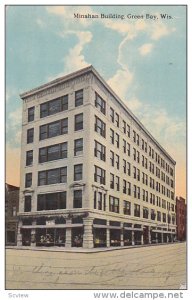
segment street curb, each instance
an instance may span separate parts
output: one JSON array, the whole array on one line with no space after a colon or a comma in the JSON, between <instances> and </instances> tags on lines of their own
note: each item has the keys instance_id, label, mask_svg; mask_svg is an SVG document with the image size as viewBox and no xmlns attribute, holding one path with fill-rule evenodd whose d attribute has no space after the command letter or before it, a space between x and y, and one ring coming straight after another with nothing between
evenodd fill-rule
<instances>
[{"instance_id":1,"label":"street curb","mask_svg":"<svg viewBox=\"0 0 192 300\"><path fill-rule=\"evenodd\" d=\"M129 250L139 248L144 248L158 246L174 245L182 243L186 243L184 242L175 242L173 243L161 243L155 244L139 245L129 246L104 248L96 249L98 248L88 249L77 249L71 248L67 249L65 248L59 249L51 247L49 248L30 247L24 246L7 246L4 248L9 249L22 250L41 251L53 252L70 253L83 253L87 254L104 252L120 250Z\"/></svg>"}]
</instances>

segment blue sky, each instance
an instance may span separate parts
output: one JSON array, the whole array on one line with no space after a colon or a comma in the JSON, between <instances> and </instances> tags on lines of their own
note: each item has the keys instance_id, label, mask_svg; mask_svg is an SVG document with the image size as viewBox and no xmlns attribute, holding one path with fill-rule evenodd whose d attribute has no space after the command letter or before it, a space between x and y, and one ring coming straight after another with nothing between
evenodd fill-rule
<instances>
[{"instance_id":1,"label":"blue sky","mask_svg":"<svg viewBox=\"0 0 192 300\"><path fill-rule=\"evenodd\" d=\"M185 181L186 97L186 16L185 6L67 6L9 6L6 12L6 111L7 128L6 132L7 148L7 158L14 157L14 164L7 164L7 173L8 179L12 184L18 180L20 143L21 123L21 108L22 102L19 97L20 93L68 73L92 64L102 76L155 137L174 158L177 162L177 192L185 197ZM126 19L74 19L73 13L88 14L124 14ZM145 20L145 14L149 14L159 17L157 20ZM127 13L136 16L144 16L144 19L130 19L126 18ZM160 13L171 15L173 19L161 19Z\"/></svg>"}]
</instances>

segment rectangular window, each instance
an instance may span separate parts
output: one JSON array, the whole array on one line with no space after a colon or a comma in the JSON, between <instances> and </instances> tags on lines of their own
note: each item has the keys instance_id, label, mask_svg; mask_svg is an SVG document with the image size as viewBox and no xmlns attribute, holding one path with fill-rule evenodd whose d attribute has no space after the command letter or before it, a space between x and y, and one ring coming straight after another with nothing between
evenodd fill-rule
<instances>
[{"instance_id":1,"label":"rectangular window","mask_svg":"<svg viewBox=\"0 0 192 300\"><path fill-rule=\"evenodd\" d=\"M27 187L31 187L32 185L32 173L26 173L25 178L25 185L26 189Z\"/></svg>"},{"instance_id":2,"label":"rectangular window","mask_svg":"<svg viewBox=\"0 0 192 300\"><path fill-rule=\"evenodd\" d=\"M126 153L126 140L123 139L123 152Z\"/></svg>"},{"instance_id":3,"label":"rectangular window","mask_svg":"<svg viewBox=\"0 0 192 300\"><path fill-rule=\"evenodd\" d=\"M40 118L43 118L47 116L55 114L59 112L64 111L68 109L68 95L66 95L55 99L41 104L40 107Z\"/></svg>"},{"instance_id":4,"label":"rectangular window","mask_svg":"<svg viewBox=\"0 0 192 300\"><path fill-rule=\"evenodd\" d=\"M97 201L98 206L98 210L102 210L102 193L100 192L98 192L98 203Z\"/></svg>"},{"instance_id":5,"label":"rectangular window","mask_svg":"<svg viewBox=\"0 0 192 300\"><path fill-rule=\"evenodd\" d=\"M57 193L39 194L37 197L37 211L46 210L53 210L62 209L66 209L66 198L67 193L65 192L57 192Z\"/></svg>"},{"instance_id":6,"label":"rectangular window","mask_svg":"<svg viewBox=\"0 0 192 300\"><path fill-rule=\"evenodd\" d=\"M30 122L34 120L35 107L34 106L30 108L28 108L28 122Z\"/></svg>"},{"instance_id":7,"label":"rectangular window","mask_svg":"<svg viewBox=\"0 0 192 300\"><path fill-rule=\"evenodd\" d=\"M157 211L157 221L160 221L161 223L161 212Z\"/></svg>"},{"instance_id":8,"label":"rectangular window","mask_svg":"<svg viewBox=\"0 0 192 300\"><path fill-rule=\"evenodd\" d=\"M148 219L149 213L148 208L144 207L143 208L143 218Z\"/></svg>"},{"instance_id":9,"label":"rectangular window","mask_svg":"<svg viewBox=\"0 0 192 300\"><path fill-rule=\"evenodd\" d=\"M106 112L106 103L96 92L95 94L95 105L105 116Z\"/></svg>"},{"instance_id":10,"label":"rectangular window","mask_svg":"<svg viewBox=\"0 0 192 300\"><path fill-rule=\"evenodd\" d=\"M83 138L78 139L74 140L74 156L82 155L83 153Z\"/></svg>"},{"instance_id":11,"label":"rectangular window","mask_svg":"<svg viewBox=\"0 0 192 300\"><path fill-rule=\"evenodd\" d=\"M63 168L59 168L43 171L39 171L38 174L38 186L45 185L60 183L66 183L67 181L67 167L61 167Z\"/></svg>"},{"instance_id":12,"label":"rectangular window","mask_svg":"<svg viewBox=\"0 0 192 300\"><path fill-rule=\"evenodd\" d=\"M100 184L104 184L105 186L105 170L96 166L95 166L94 181L100 183Z\"/></svg>"},{"instance_id":13,"label":"rectangular window","mask_svg":"<svg viewBox=\"0 0 192 300\"><path fill-rule=\"evenodd\" d=\"M110 128L110 138L111 144L114 144L114 130Z\"/></svg>"},{"instance_id":14,"label":"rectangular window","mask_svg":"<svg viewBox=\"0 0 192 300\"><path fill-rule=\"evenodd\" d=\"M29 150L31 151L27 151L26 154L26 166L32 165L33 163L33 150Z\"/></svg>"},{"instance_id":15,"label":"rectangular window","mask_svg":"<svg viewBox=\"0 0 192 300\"><path fill-rule=\"evenodd\" d=\"M111 166L115 167L114 166L114 152L112 151L110 151L110 158Z\"/></svg>"},{"instance_id":16,"label":"rectangular window","mask_svg":"<svg viewBox=\"0 0 192 300\"><path fill-rule=\"evenodd\" d=\"M119 160L119 155L116 154L116 166L119 171L119 164L120 158Z\"/></svg>"},{"instance_id":17,"label":"rectangular window","mask_svg":"<svg viewBox=\"0 0 192 300\"><path fill-rule=\"evenodd\" d=\"M130 125L127 124L127 136L130 137Z\"/></svg>"},{"instance_id":18,"label":"rectangular window","mask_svg":"<svg viewBox=\"0 0 192 300\"><path fill-rule=\"evenodd\" d=\"M40 126L40 134L39 139L42 140L53 137L65 134L69 133L68 132L68 118L64 118L66 119L59 120L55 122L50 123Z\"/></svg>"},{"instance_id":19,"label":"rectangular window","mask_svg":"<svg viewBox=\"0 0 192 300\"><path fill-rule=\"evenodd\" d=\"M156 216L155 210L153 209L151 209L151 220L155 220Z\"/></svg>"},{"instance_id":20,"label":"rectangular window","mask_svg":"<svg viewBox=\"0 0 192 300\"><path fill-rule=\"evenodd\" d=\"M147 142L145 142L145 151L147 154Z\"/></svg>"},{"instance_id":21,"label":"rectangular window","mask_svg":"<svg viewBox=\"0 0 192 300\"><path fill-rule=\"evenodd\" d=\"M127 192L127 184L126 180L123 179L123 193L126 194Z\"/></svg>"},{"instance_id":22,"label":"rectangular window","mask_svg":"<svg viewBox=\"0 0 192 300\"><path fill-rule=\"evenodd\" d=\"M24 212L30 212L31 210L31 196L25 196L24 208Z\"/></svg>"},{"instance_id":23,"label":"rectangular window","mask_svg":"<svg viewBox=\"0 0 192 300\"><path fill-rule=\"evenodd\" d=\"M126 123L123 119L123 133L126 134Z\"/></svg>"},{"instance_id":24,"label":"rectangular window","mask_svg":"<svg viewBox=\"0 0 192 300\"><path fill-rule=\"evenodd\" d=\"M119 135L120 134L116 133L116 145L118 149L119 147Z\"/></svg>"},{"instance_id":25,"label":"rectangular window","mask_svg":"<svg viewBox=\"0 0 192 300\"><path fill-rule=\"evenodd\" d=\"M133 129L133 140L136 144L136 133Z\"/></svg>"},{"instance_id":26,"label":"rectangular window","mask_svg":"<svg viewBox=\"0 0 192 300\"><path fill-rule=\"evenodd\" d=\"M125 175L126 173L126 160L123 159L123 171Z\"/></svg>"},{"instance_id":27,"label":"rectangular window","mask_svg":"<svg viewBox=\"0 0 192 300\"><path fill-rule=\"evenodd\" d=\"M141 145L143 151L144 149L144 140L142 138L142 144Z\"/></svg>"},{"instance_id":28,"label":"rectangular window","mask_svg":"<svg viewBox=\"0 0 192 300\"><path fill-rule=\"evenodd\" d=\"M33 143L34 139L34 128L31 128L27 130L27 144L32 143Z\"/></svg>"},{"instance_id":29,"label":"rectangular window","mask_svg":"<svg viewBox=\"0 0 192 300\"><path fill-rule=\"evenodd\" d=\"M83 164L77 164L79 165L74 165L74 181L82 180L83 176Z\"/></svg>"},{"instance_id":30,"label":"rectangular window","mask_svg":"<svg viewBox=\"0 0 192 300\"><path fill-rule=\"evenodd\" d=\"M127 201L124 200L124 202L123 211L125 215L131 215L131 202Z\"/></svg>"},{"instance_id":31,"label":"rectangular window","mask_svg":"<svg viewBox=\"0 0 192 300\"><path fill-rule=\"evenodd\" d=\"M83 128L83 113L75 115L75 129L74 130L76 131L84 129Z\"/></svg>"},{"instance_id":32,"label":"rectangular window","mask_svg":"<svg viewBox=\"0 0 192 300\"><path fill-rule=\"evenodd\" d=\"M83 89L76 91L75 94L75 107L77 107L81 105L83 105Z\"/></svg>"},{"instance_id":33,"label":"rectangular window","mask_svg":"<svg viewBox=\"0 0 192 300\"><path fill-rule=\"evenodd\" d=\"M116 190L119 191L120 189L120 179L117 175L116 177Z\"/></svg>"},{"instance_id":34,"label":"rectangular window","mask_svg":"<svg viewBox=\"0 0 192 300\"><path fill-rule=\"evenodd\" d=\"M114 174L110 173L110 188L113 189L114 189Z\"/></svg>"},{"instance_id":35,"label":"rectangular window","mask_svg":"<svg viewBox=\"0 0 192 300\"><path fill-rule=\"evenodd\" d=\"M130 145L131 144L127 143L127 155L130 156Z\"/></svg>"},{"instance_id":36,"label":"rectangular window","mask_svg":"<svg viewBox=\"0 0 192 300\"><path fill-rule=\"evenodd\" d=\"M127 163L127 173L130 177L131 175L131 165L128 161Z\"/></svg>"},{"instance_id":37,"label":"rectangular window","mask_svg":"<svg viewBox=\"0 0 192 300\"><path fill-rule=\"evenodd\" d=\"M67 142L65 142L65 143L53 145L52 146L44 147L39 149L39 163L41 163L56 160L64 158L67 158Z\"/></svg>"},{"instance_id":38,"label":"rectangular window","mask_svg":"<svg viewBox=\"0 0 192 300\"><path fill-rule=\"evenodd\" d=\"M95 157L99 158L101 160L105 161L106 157L106 147L98 142L96 141L95 140L95 144L94 153Z\"/></svg>"},{"instance_id":39,"label":"rectangular window","mask_svg":"<svg viewBox=\"0 0 192 300\"><path fill-rule=\"evenodd\" d=\"M129 182L127 182L128 186L127 194L130 195L131 195L131 183Z\"/></svg>"},{"instance_id":40,"label":"rectangular window","mask_svg":"<svg viewBox=\"0 0 192 300\"><path fill-rule=\"evenodd\" d=\"M137 187L137 198L140 199L140 187Z\"/></svg>"},{"instance_id":41,"label":"rectangular window","mask_svg":"<svg viewBox=\"0 0 192 300\"><path fill-rule=\"evenodd\" d=\"M117 213L119 213L119 199L111 196L109 196L109 211Z\"/></svg>"},{"instance_id":42,"label":"rectangular window","mask_svg":"<svg viewBox=\"0 0 192 300\"><path fill-rule=\"evenodd\" d=\"M115 114L115 119L116 125L119 129L119 116L116 112Z\"/></svg>"},{"instance_id":43,"label":"rectangular window","mask_svg":"<svg viewBox=\"0 0 192 300\"><path fill-rule=\"evenodd\" d=\"M140 139L140 138L138 134L137 135L137 144L139 147Z\"/></svg>"},{"instance_id":44,"label":"rectangular window","mask_svg":"<svg viewBox=\"0 0 192 300\"><path fill-rule=\"evenodd\" d=\"M106 137L106 124L100 119L96 116L95 117L95 131L101 135L101 136Z\"/></svg>"},{"instance_id":45,"label":"rectangular window","mask_svg":"<svg viewBox=\"0 0 192 300\"><path fill-rule=\"evenodd\" d=\"M137 151L137 162L140 163L140 153L141 152Z\"/></svg>"},{"instance_id":46,"label":"rectangular window","mask_svg":"<svg viewBox=\"0 0 192 300\"><path fill-rule=\"evenodd\" d=\"M140 205L134 204L134 216L136 217L140 217Z\"/></svg>"},{"instance_id":47,"label":"rectangular window","mask_svg":"<svg viewBox=\"0 0 192 300\"><path fill-rule=\"evenodd\" d=\"M82 190L74 190L73 199L73 208L82 208Z\"/></svg>"},{"instance_id":48,"label":"rectangular window","mask_svg":"<svg viewBox=\"0 0 192 300\"><path fill-rule=\"evenodd\" d=\"M114 109L110 107L110 118L113 123L114 123L114 117L115 113L114 115Z\"/></svg>"},{"instance_id":49,"label":"rectangular window","mask_svg":"<svg viewBox=\"0 0 192 300\"><path fill-rule=\"evenodd\" d=\"M167 214L163 213L163 223L166 223L166 215Z\"/></svg>"},{"instance_id":50,"label":"rectangular window","mask_svg":"<svg viewBox=\"0 0 192 300\"><path fill-rule=\"evenodd\" d=\"M140 171L141 170L137 169L137 180L140 181Z\"/></svg>"}]
</instances>

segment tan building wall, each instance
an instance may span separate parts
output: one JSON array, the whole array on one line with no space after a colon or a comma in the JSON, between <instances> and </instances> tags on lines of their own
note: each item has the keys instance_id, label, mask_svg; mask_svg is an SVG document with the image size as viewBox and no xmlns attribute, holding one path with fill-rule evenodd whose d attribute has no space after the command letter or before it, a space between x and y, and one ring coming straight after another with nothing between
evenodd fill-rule
<instances>
[{"instance_id":1,"label":"tan building wall","mask_svg":"<svg viewBox=\"0 0 192 300\"><path fill-rule=\"evenodd\" d=\"M130 223L130 228L127 229L132 237L131 243L134 244L134 231L141 232L140 243L143 243L144 227L146 227L150 242L153 231L153 240L158 240L157 233L160 241L173 240L176 232L175 217L175 199L174 195L175 185L175 162L163 148L157 142L129 110L121 100L114 93L92 66L71 74L21 95L23 102L23 109L21 165L20 218L18 245L22 243L22 229L34 231L38 228L36 224L36 215L46 215L50 218L54 215L64 215L66 224L60 226L65 230L66 237L65 246L70 246L72 228L82 228L83 242L83 247L92 247L96 238L94 228L102 228L106 241L106 245L109 246L112 234L111 229L117 230L117 236L120 235L121 245L124 244L124 228L126 224ZM67 191L67 200L66 209L50 211L37 211L37 195L44 193L56 192ZM38 163L39 148L45 147L64 142L68 143L68 158L42 163ZM68 134L61 135L43 140L39 140L39 126L68 117ZM38 186L38 173L37 172L67 166L67 183L62 183ZM68 94L68 110L60 112L40 119L40 105L46 102ZM101 210L94 208L94 191L106 196L106 208ZM73 189L81 189L83 193L82 208L73 208ZM106 158L105 162L95 156L94 147L95 140L106 148ZM106 127L106 138L102 137L95 129L95 115L104 122ZM105 184L100 184L94 180L95 165L105 171ZM83 138L83 155L74 156L74 139ZM75 164L83 164L83 179L74 183L74 168ZM109 195L119 199L119 213L109 211ZM74 116L83 112L83 130L74 131ZM102 113L95 105L96 92L106 104L106 114ZM83 88L83 104L75 108L75 92ZM110 172L119 178L119 190L110 188ZM32 196L32 207L30 212L24 212L24 200L26 195ZM83 216L83 224L71 225L72 219L68 214L79 215ZM111 166L110 151L119 156L119 168ZM27 132L29 128L34 128L34 143L26 144ZM33 164L26 167L26 154L28 150L33 150ZM131 183L131 195L123 193L123 179ZM119 134L119 148L111 143L110 138L111 128L114 132L116 138ZM124 200L131 202L131 215L125 215L123 208ZM28 123L28 108L35 106L35 116L34 121ZM32 173L32 186L25 189L25 173ZM124 174L123 160L131 164L131 175ZM119 126L111 121L110 112L111 106L114 110L115 117L119 116ZM21 219L28 216L33 216L33 224L24 226ZM130 144L130 156L124 153L123 146L124 140ZM130 127L130 138L123 131L124 120ZM140 205L140 217L134 216L134 204ZM132 175L134 166L140 174L140 181ZM149 210L149 219L143 218L143 206ZM169 185L161 179L161 171L169 178ZM93 224L94 219L104 219L107 224ZM148 177L148 185L142 183L142 172ZM137 155L139 151L140 162L134 161L134 147ZM148 192L148 201L143 201L143 189ZM150 177L155 181L155 189L150 188ZM154 160L149 154L149 146L154 150ZM151 161L154 165L154 174L148 169ZM154 194L155 198L154 204L150 203L150 193ZM155 210L156 214L155 220L151 220L151 210ZM135 131L137 140L139 134L139 145L132 139ZM142 138L147 145L147 151L142 149ZM147 162L147 169L142 164L142 154ZM160 168L160 179L156 175L156 167ZM137 188L137 196L134 197L133 190L135 184ZM161 212L161 220L157 221L157 211ZM166 165L173 171L173 175L166 171ZM160 165L155 160L156 152L160 159ZM162 213L166 213L166 222L162 221ZM120 222L115 228L110 221ZM156 181L160 186L160 191L156 191ZM166 207L162 207L162 200L166 201ZM171 221L168 225L168 213L171 217ZM162 185L167 193L162 194ZM140 188L140 199L138 199L138 188ZM50 228L49 224L40 227L45 228ZM139 225L140 229L134 229L134 225ZM163 159L165 168L160 166ZM161 198L157 206L157 196ZM173 187L169 186L172 179ZM84 211L88 214L83 215Z\"/></svg>"}]
</instances>

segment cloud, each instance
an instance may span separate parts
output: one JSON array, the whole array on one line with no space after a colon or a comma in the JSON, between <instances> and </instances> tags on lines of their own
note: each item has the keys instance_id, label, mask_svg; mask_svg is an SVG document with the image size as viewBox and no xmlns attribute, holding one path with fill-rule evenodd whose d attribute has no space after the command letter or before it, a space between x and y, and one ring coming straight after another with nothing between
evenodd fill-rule
<instances>
[{"instance_id":1,"label":"cloud","mask_svg":"<svg viewBox=\"0 0 192 300\"><path fill-rule=\"evenodd\" d=\"M142 108L143 104L142 103L138 98L134 97L133 98L126 101L126 103L129 109L135 112L139 111L137 110L141 108Z\"/></svg>"},{"instance_id":2,"label":"cloud","mask_svg":"<svg viewBox=\"0 0 192 300\"><path fill-rule=\"evenodd\" d=\"M14 145L20 147L21 139L21 133L22 115L22 107L20 107L16 109L16 110L9 113L7 118L6 127L7 127L6 130L7 131L6 135L8 138L9 136L8 141L11 145Z\"/></svg>"},{"instance_id":3,"label":"cloud","mask_svg":"<svg viewBox=\"0 0 192 300\"><path fill-rule=\"evenodd\" d=\"M22 119L22 108L20 105L20 107L16 109L16 110L9 113L8 118L10 122L10 123L13 128L21 125Z\"/></svg>"},{"instance_id":4,"label":"cloud","mask_svg":"<svg viewBox=\"0 0 192 300\"><path fill-rule=\"evenodd\" d=\"M75 33L79 40L77 44L73 47L75 48L70 49L68 54L65 58L65 72L70 72L75 71L84 67L88 66L89 64L90 63L86 62L84 55L82 54L85 45L91 42L92 38L92 36L91 32L87 31L78 31L80 32L75 32Z\"/></svg>"},{"instance_id":5,"label":"cloud","mask_svg":"<svg viewBox=\"0 0 192 300\"><path fill-rule=\"evenodd\" d=\"M46 23L41 19L39 18L35 20L37 21L36 22L39 27L43 29L44 28L46 27Z\"/></svg>"},{"instance_id":6,"label":"cloud","mask_svg":"<svg viewBox=\"0 0 192 300\"><path fill-rule=\"evenodd\" d=\"M108 80L108 83L111 87L116 93L119 96L124 99L127 93L127 91L133 80L133 75L128 69L124 69L124 70L119 69L115 74L115 75Z\"/></svg>"},{"instance_id":7,"label":"cloud","mask_svg":"<svg viewBox=\"0 0 192 300\"><path fill-rule=\"evenodd\" d=\"M151 52L154 46L152 45L154 44L149 43L145 43L147 44L143 44L139 49L138 48L140 55L145 56Z\"/></svg>"},{"instance_id":8,"label":"cloud","mask_svg":"<svg viewBox=\"0 0 192 300\"><path fill-rule=\"evenodd\" d=\"M176 29L175 28L170 26L166 26L164 23L160 22L155 22L149 29L150 36L152 40L156 40L156 41L163 37L164 37L176 31Z\"/></svg>"},{"instance_id":9,"label":"cloud","mask_svg":"<svg viewBox=\"0 0 192 300\"><path fill-rule=\"evenodd\" d=\"M48 12L54 14L62 16L67 14L66 13L67 7L65 6L47 6L46 9Z\"/></svg>"}]
</instances>

